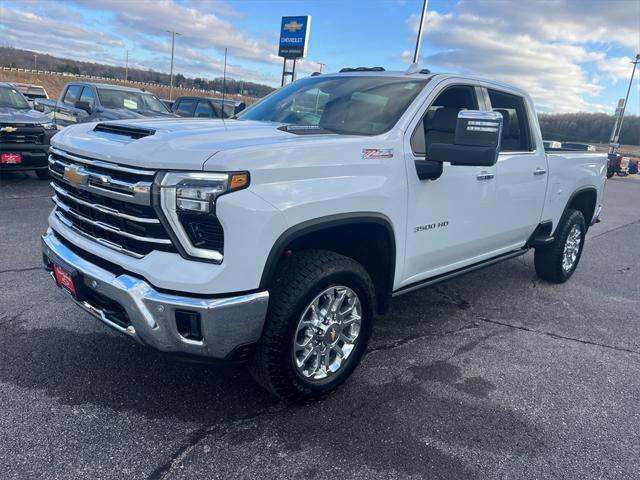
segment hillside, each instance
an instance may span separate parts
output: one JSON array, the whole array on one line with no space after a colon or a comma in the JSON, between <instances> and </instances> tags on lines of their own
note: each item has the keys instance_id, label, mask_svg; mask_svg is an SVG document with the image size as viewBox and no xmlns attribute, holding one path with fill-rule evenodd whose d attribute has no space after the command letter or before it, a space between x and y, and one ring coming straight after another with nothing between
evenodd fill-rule
<instances>
[{"instance_id":1,"label":"hillside","mask_svg":"<svg viewBox=\"0 0 640 480\"><path fill-rule=\"evenodd\" d=\"M51 98L57 98L66 83L72 81L84 81L100 83L106 83L125 86L142 89L152 92L162 99L169 99L169 87L162 85L144 84L137 82L127 82L120 80L99 80L87 77L71 75L67 76L63 75L56 75L48 73L37 73L0 70L0 82L21 83L35 84L43 86L47 91ZM217 97L221 97L220 92L205 91L175 87L173 88L173 98L183 95L200 95ZM240 100L244 101L248 104L254 103L256 99L252 97L241 97L237 95L226 94L226 98L236 100Z\"/></svg>"},{"instance_id":2,"label":"hillside","mask_svg":"<svg viewBox=\"0 0 640 480\"><path fill-rule=\"evenodd\" d=\"M80 75L97 76L121 80L125 78L125 66L114 66L97 63L83 62L11 47L0 47L0 67L10 67L24 69L34 69L34 55L37 55L37 70L43 71L64 72ZM259 98L271 92L275 88L260 84L226 78L226 93L235 94L243 93L249 97ZM186 88L195 88L210 91L222 91L223 85L223 78L208 79L198 78L188 78L176 71L174 84ZM129 68L127 74L128 80L155 84L170 85L170 77L168 73L133 68Z\"/></svg>"},{"instance_id":3,"label":"hillside","mask_svg":"<svg viewBox=\"0 0 640 480\"><path fill-rule=\"evenodd\" d=\"M613 116L602 113L591 113L579 112L568 114L540 114L539 119L543 137L548 140L571 141L606 144L609 142L610 137L615 120ZM632 116L626 115L620 136L620 144L635 145L640 146L640 116Z\"/></svg>"}]
</instances>

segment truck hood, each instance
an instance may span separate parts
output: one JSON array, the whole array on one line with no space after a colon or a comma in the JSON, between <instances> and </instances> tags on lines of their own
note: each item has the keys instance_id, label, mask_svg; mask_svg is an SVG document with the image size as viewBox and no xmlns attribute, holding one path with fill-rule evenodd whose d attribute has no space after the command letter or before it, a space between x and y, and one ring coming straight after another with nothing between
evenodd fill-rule
<instances>
[{"instance_id":1,"label":"truck hood","mask_svg":"<svg viewBox=\"0 0 640 480\"><path fill-rule=\"evenodd\" d=\"M94 131L96 123L86 123L68 127L53 137L51 144L56 148L80 155L125 165L156 169L169 169L202 170L205 162L217 152L255 147L260 148L275 144L287 144L303 142L309 139L337 135L298 135L279 130L281 124L238 120L215 120L175 118L157 118L145 120L104 122L100 124L151 130L153 134L134 140L126 136Z\"/></svg>"},{"instance_id":2,"label":"truck hood","mask_svg":"<svg viewBox=\"0 0 640 480\"><path fill-rule=\"evenodd\" d=\"M50 119L44 114L35 110L14 109L7 107L0 107L0 123L30 124L36 124L49 123Z\"/></svg>"}]
</instances>

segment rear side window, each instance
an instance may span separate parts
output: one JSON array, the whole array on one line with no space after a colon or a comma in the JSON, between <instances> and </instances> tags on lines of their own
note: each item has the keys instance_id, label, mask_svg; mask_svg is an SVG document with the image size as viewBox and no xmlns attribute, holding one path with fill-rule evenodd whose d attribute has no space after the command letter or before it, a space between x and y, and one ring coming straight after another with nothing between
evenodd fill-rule
<instances>
[{"instance_id":1,"label":"rear side window","mask_svg":"<svg viewBox=\"0 0 640 480\"><path fill-rule=\"evenodd\" d=\"M533 151L524 99L522 97L495 90L488 90L490 100L493 111L500 113L503 118L503 125L501 147L501 151L505 152L514 151Z\"/></svg>"},{"instance_id":2,"label":"rear side window","mask_svg":"<svg viewBox=\"0 0 640 480\"><path fill-rule=\"evenodd\" d=\"M211 118L215 117L213 109L211 105L208 101L199 101L196 108L194 116L198 118Z\"/></svg>"},{"instance_id":3,"label":"rear side window","mask_svg":"<svg viewBox=\"0 0 640 480\"><path fill-rule=\"evenodd\" d=\"M187 117L192 115L196 101L195 99L181 99L174 107L174 113L180 116Z\"/></svg>"},{"instance_id":4,"label":"rear side window","mask_svg":"<svg viewBox=\"0 0 640 480\"><path fill-rule=\"evenodd\" d=\"M78 85L72 85L68 87L68 88L64 98L63 102L68 105L73 106L78 99L82 86Z\"/></svg>"}]
</instances>

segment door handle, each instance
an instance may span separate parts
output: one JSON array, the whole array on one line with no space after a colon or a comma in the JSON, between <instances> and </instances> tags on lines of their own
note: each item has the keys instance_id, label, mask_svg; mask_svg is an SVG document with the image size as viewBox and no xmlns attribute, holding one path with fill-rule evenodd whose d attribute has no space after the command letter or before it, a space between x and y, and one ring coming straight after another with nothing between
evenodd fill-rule
<instances>
[{"instance_id":1,"label":"door handle","mask_svg":"<svg viewBox=\"0 0 640 480\"><path fill-rule=\"evenodd\" d=\"M484 181L493 179L495 176L494 174L486 171L481 171L476 177L478 181Z\"/></svg>"},{"instance_id":2,"label":"door handle","mask_svg":"<svg viewBox=\"0 0 640 480\"><path fill-rule=\"evenodd\" d=\"M536 170L534 170L533 174L537 176L546 174L548 170L540 168L536 168Z\"/></svg>"}]
</instances>

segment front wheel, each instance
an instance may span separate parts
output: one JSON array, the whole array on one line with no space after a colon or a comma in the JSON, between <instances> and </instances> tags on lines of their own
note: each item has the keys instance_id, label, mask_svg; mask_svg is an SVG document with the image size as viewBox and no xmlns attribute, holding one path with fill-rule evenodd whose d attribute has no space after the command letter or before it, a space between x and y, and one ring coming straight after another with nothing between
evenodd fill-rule
<instances>
[{"instance_id":1,"label":"front wheel","mask_svg":"<svg viewBox=\"0 0 640 480\"><path fill-rule=\"evenodd\" d=\"M334 390L349 377L358 364L366 349L372 326L374 299L374 290L370 277L364 268L355 260L332 252L319 250L308 250L297 253L292 257L285 259L279 268L275 282L270 291L270 303L262 338L249 365L252 374L259 384L282 399L293 401L305 401L319 398Z\"/></svg>"},{"instance_id":2,"label":"front wheel","mask_svg":"<svg viewBox=\"0 0 640 480\"><path fill-rule=\"evenodd\" d=\"M572 276L580 260L583 248L586 231L586 223L582 212L575 210L566 210L556 230L554 242L546 246L536 248L534 258L535 269L538 276L544 280L554 283L564 283Z\"/></svg>"}]
</instances>

